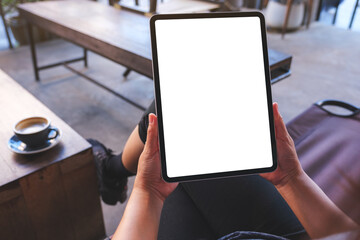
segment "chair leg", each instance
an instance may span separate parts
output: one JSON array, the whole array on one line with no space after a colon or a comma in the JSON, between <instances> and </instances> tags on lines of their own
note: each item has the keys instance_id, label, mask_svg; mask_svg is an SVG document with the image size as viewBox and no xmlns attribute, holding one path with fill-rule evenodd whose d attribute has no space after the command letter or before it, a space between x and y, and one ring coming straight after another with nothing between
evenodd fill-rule
<instances>
[{"instance_id":1,"label":"chair leg","mask_svg":"<svg viewBox=\"0 0 360 240\"><path fill-rule=\"evenodd\" d=\"M307 19L306 28L310 28L309 27L311 21L312 13L313 4L313 0L309 0L308 9L308 14Z\"/></svg>"},{"instance_id":2,"label":"chair leg","mask_svg":"<svg viewBox=\"0 0 360 240\"><path fill-rule=\"evenodd\" d=\"M287 6L285 18L282 30L282 39L284 38L285 32L287 28L289 17L290 14L293 1L294 0L288 0L287 2Z\"/></svg>"},{"instance_id":3,"label":"chair leg","mask_svg":"<svg viewBox=\"0 0 360 240\"><path fill-rule=\"evenodd\" d=\"M350 23L348 28L351 29L355 15L356 11L358 6L359 0L357 0L354 8Z\"/></svg>"},{"instance_id":4,"label":"chair leg","mask_svg":"<svg viewBox=\"0 0 360 240\"><path fill-rule=\"evenodd\" d=\"M340 2L340 0L339 0L337 4L335 12L332 23L334 25L335 24L337 15Z\"/></svg>"},{"instance_id":5,"label":"chair leg","mask_svg":"<svg viewBox=\"0 0 360 240\"><path fill-rule=\"evenodd\" d=\"M319 4L316 15L316 21L319 21L322 9L323 1L324 0L320 0L319 3Z\"/></svg>"}]
</instances>

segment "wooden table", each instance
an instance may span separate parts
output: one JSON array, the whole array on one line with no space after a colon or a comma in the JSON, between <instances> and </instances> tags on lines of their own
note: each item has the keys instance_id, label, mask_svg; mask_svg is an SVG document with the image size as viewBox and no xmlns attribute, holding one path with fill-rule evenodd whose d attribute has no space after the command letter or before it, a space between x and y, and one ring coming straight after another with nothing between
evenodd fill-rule
<instances>
[{"instance_id":1,"label":"wooden table","mask_svg":"<svg viewBox=\"0 0 360 240\"><path fill-rule=\"evenodd\" d=\"M43 2L26 3L18 5L19 12L27 21L82 47L98 54L152 79L152 64L151 47L149 27L149 18L145 16L131 12L117 9L97 2L89 1L47 1ZM273 51L269 51L270 69L272 71L280 69L284 73L280 78L277 74L276 81L290 74L291 56ZM69 62L84 60L87 66L86 50L84 56L77 59L70 60L41 67L37 66L36 54L33 41L30 41L36 79L39 80L38 70L60 65L64 65L70 70L80 75L94 83L104 88L103 85L68 66ZM144 108L109 88L105 86L105 89L109 91L133 105L143 110Z\"/></svg>"},{"instance_id":2,"label":"wooden table","mask_svg":"<svg viewBox=\"0 0 360 240\"><path fill-rule=\"evenodd\" d=\"M100 202L97 187L97 182L91 147L89 143L78 134L34 97L8 76L0 70L0 107L1 111L0 126L0 239L7 239L100 239L104 234L104 227ZM36 115L50 117L53 125L62 130L62 138L60 143L52 149L42 153L26 156L13 153L7 146L7 142L13 134L12 129L14 123L23 118Z\"/></svg>"},{"instance_id":3,"label":"wooden table","mask_svg":"<svg viewBox=\"0 0 360 240\"><path fill-rule=\"evenodd\" d=\"M18 5L19 12L27 21L61 37L67 40L127 67L152 79L152 73L151 50L149 28L149 17L126 11L122 11L100 3L91 1L47 1L43 2L27 3Z\"/></svg>"}]
</instances>

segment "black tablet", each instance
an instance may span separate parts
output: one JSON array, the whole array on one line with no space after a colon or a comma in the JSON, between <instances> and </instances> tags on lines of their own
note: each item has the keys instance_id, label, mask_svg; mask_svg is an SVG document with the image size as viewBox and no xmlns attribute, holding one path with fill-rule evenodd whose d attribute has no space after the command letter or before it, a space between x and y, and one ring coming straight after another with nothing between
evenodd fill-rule
<instances>
[{"instance_id":1,"label":"black tablet","mask_svg":"<svg viewBox=\"0 0 360 240\"><path fill-rule=\"evenodd\" d=\"M266 36L264 17L260 12L231 12L227 13L185 14L154 15L150 21L156 106L159 128L159 142L163 179L169 182L184 181L268 172L276 170L276 147L273 121L272 102Z\"/></svg>"}]
</instances>

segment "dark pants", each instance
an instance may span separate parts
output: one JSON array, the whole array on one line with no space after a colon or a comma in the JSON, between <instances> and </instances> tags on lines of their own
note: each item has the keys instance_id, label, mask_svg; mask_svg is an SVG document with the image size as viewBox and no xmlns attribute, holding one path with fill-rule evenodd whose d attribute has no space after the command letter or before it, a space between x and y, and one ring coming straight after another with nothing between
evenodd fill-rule
<instances>
[{"instance_id":1,"label":"dark pants","mask_svg":"<svg viewBox=\"0 0 360 240\"><path fill-rule=\"evenodd\" d=\"M180 184L176 190L166 199L161 217L159 233L159 239L169 240L176 239L215 239L236 231L252 231L263 232L286 237L293 239L303 235L304 231L302 226L284 200L273 186L273 185L260 177L255 175L232 178L201 181L185 183Z\"/></svg>"},{"instance_id":2,"label":"dark pants","mask_svg":"<svg viewBox=\"0 0 360 240\"><path fill-rule=\"evenodd\" d=\"M182 183L177 188L166 200L164 206L161 217L159 232L159 239L170 240L177 239L181 240L204 239L215 239L236 231L252 231L263 232L286 237L293 239L304 233L304 229L287 204L271 183L256 175L246 176L220 179L201 181ZM155 113L155 107L153 102L139 123L139 135L143 142L146 142L146 131L148 124L148 113Z\"/></svg>"}]
</instances>

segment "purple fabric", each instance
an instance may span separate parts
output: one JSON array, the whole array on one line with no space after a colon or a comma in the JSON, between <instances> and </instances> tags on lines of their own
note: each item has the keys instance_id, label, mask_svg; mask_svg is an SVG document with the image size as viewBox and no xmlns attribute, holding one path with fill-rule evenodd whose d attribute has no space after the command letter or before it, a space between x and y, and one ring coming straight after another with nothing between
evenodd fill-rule
<instances>
[{"instance_id":1,"label":"purple fabric","mask_svg":"<svg viewBox=\"0 0 360 240\"><path fill-rule=\"evenodd\" d=\"M351 117L341 117L330 114L317 105L313 105L308 109L293 120L287 124L289 133L293 137L300 161L304 169L307 173L335 203L340 208L357 222L360 223L360 123L360 113Z\"/></svg>"}]
</instances>

